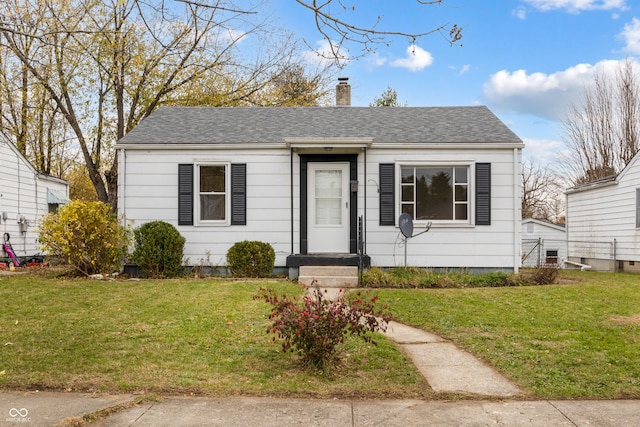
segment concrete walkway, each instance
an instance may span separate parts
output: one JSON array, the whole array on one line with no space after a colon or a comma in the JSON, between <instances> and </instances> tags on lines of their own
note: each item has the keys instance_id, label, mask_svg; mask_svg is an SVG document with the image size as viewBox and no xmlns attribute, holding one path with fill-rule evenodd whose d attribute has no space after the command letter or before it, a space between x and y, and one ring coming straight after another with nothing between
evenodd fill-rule
<instances>
[{"instance_id":1,"label":"concrete walkway","mask_svg":"<svg viewBox=\"0 0 640 427\"><path fill-rule=\"evenodd\" d=\"M485 364L470 354L457 348L454 344L438 336L428 332L392 321L387 325L387 329L384 335L402 348L425 378L434 391L470 394L483 396L512 397L521 394L521 390L493 368ZM337 288L321 288L326 299L335 300L343 290Z\"/></svg>"},{"instance_id":2,"label":"concrete walkway","mask_svg":"<svg viewBox=\"0 0 640 427\"><path fill-rule=\"evenodd\" d=\"M384 335L401 347L412 360L434 391L439 392L461 393L487 396L512 397L520 394L521 390L494 369L486 365L470 354L457 348L454 344L436 335L392 321L390 322Z\"/></svg>"}]
</instances>

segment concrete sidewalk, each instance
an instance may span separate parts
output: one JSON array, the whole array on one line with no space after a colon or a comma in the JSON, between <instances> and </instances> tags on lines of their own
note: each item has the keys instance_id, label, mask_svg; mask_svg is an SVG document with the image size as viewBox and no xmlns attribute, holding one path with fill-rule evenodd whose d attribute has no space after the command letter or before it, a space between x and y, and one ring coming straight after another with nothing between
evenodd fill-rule
<instances>
[{"instance_id":1,"label":"concrete sidewalk","mask_svg":"<svg viewBox=\"0 0 640 427\"><path fill-rule=\"evenodd\" d=\"M268 427L305 426L357 427L372 426L538 426L542 427L565 426L636 426L640 419L640 401L623 400L601 401L508 401L469 400L461 401L382 400L331 400L236 397L225 398L167 397L157 402L134 403L135 396L129 395L107 396L70 393L28 392L0 393L0 426L78 426L81 416L105 409L110 414L89 425L100 427L164 427L223 426L227 427L262 426ZM117 408L112 412L106 408Z\"/></svg>"}]
</instances>

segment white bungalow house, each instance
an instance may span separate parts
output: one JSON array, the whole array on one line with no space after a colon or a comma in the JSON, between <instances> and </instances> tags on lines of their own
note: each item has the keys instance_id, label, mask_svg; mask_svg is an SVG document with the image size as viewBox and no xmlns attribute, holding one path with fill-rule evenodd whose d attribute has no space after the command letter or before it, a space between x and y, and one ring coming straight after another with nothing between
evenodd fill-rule
<instances>
[{"instance_id":1,"label":"white bungalow house","mask_svg":"<svg viewBox=\"0 0 640 427\"><path fill-rule=\"evenodd\" d=\"M611 271L640 272L640 154L637 154L619 174L593 182L573 187L566 191L567 234L568 246L568 259L572 262L598 270Z\"/></svg>"},{"instance_id":2,"label":"white bungalow house","mask_svg":"<svg viewBox=\"0 0 640 427\"><path fill-rule=\"evenodd\" d=\"M431 225L429 232L407 240L407 265L438 268L465 268L475 271L495 270L516 271L520 264L520 171L523 142L486 107L352 107L338 98L336 107L233 108L160 107L118 142L118 211L134 228L154 219L173 223L186 239L185 257L192 266L204 262L224 267L226 251L237 241L258 240L272 244L276 253L276 267L287 268L291 277L303 265L370 265L386 267L404 265L404 248L397 217L404 212L412 217L416 234ZM348 84L340 82L336 93L350 96Z\"/></svg>"},{"instance_id":3,"label":"white bungalow house","mask_svg":"<svg viewBox=\"0 0 640 427\"><path fill-rule=\"evenodd\" d=\"M59 205L68 202L68 182L51 176L38 173L12 142L0 134L0 229L2 233L2 243L9 242L19 261L40 254L38 239L39 234L38 227L42 216L56 209ZM11 260L8 253L4 252L0 246L0 262L8 264Z\"/></svg>"},{"instance_id":4,"label":"white bungalow house","mask_svg":"<svg viewBox=\"0 0 640 427\"><path fill-rule=\"evenodd\" d=\"M566 230L564 226L551 223L531 218L522 219L521 225L522 245L522 267L537 267L550 264L554 265L563 266L567 256L566 245L567 247L566 234Z\"/></svg>"}]
</instances>

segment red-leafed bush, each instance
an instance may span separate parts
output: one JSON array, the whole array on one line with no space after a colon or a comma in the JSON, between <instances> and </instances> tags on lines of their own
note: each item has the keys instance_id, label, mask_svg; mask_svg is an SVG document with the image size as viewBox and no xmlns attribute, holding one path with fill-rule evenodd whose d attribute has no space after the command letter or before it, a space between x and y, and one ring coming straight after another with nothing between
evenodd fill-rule
<instances>
[{"instance_id":1,"label":"red-leafed bush","mask_svg":"<svg viewBox=\"0 0 640 427\"><path fill-rule=\"evenodd\" d=\"M360 336L366 342L376 344L371 334L378 331L384 331L391 318L386 307L378 306L377 297L361 291L356 292L347 298L341 290L337 298L332 300L327 298L322 290L315 288L310 293L306 293L301 299L277 294L273 289L261 289L260 293L254 296L254 299L262 299L273 306L269 319L273 321L266 333L273 333L283 340L282 347L283 351L295 351L299 353L304 364L318 369L325 370L338 361L338 347L350 335Z\"/></svg>"}]
</instances>

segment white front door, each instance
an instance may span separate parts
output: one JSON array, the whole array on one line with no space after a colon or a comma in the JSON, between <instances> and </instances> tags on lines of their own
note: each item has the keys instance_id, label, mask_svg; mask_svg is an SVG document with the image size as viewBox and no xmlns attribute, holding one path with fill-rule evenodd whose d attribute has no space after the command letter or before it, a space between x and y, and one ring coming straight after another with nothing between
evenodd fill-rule
<instances>
[{"instance_id":1,"label":"white front door","mask_svg":"<svg viewBox=\"0 0 640 427\"><path fill-rule=\"evenodd\" d=\"M349 247L349 163L309 163L308 178L308 253L349 253Z\"/></svg>"}]
</instances>

